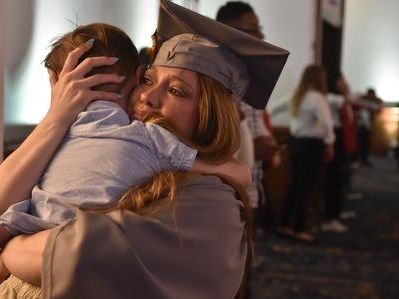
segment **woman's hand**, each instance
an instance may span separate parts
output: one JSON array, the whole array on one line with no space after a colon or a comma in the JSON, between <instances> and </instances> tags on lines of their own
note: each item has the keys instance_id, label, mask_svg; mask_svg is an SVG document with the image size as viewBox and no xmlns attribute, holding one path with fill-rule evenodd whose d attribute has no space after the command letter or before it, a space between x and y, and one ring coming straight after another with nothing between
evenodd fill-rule
<instances>
[{"instance_id":1,"label":"woman's hand","mask_svg":"<svg viewBox=\"0 0 399 299\"><path fill-rule=\"evenodd\" d=\"M94 41L90 40L84 44L69 53L62 69L56 81L56 75L51 71L49 71L52 90L51 95L51 105L46 118L64 125L70 126L76 118L79 113L84 110L89 103L94 100L106 100L115 101L120 99L121 95L111 92L91 90L91 87L106 83L121 83L125 78L115 74L98 74L88 77L84 76L95 67L113 65L117 61L118 57L93 57L87 58L78 65L79 58L92 47Z\"/></svg>"},{"instance_id":2,"label":"woman's hand","mask_svg":"<svg viewBox=\"0 0 399 299\"><path fill-rule=\"evenodd\" d=\"M219 164L211 163L206 162L199 159L196 159L191 169L192 171L196 171L205 174L209 174L227 176L232 178L238 183L242 186L246 188L250 185L252 181L250 168L247 165L235 158L231 158L227 161Z\"/></svg>"},{"instance_id":3,"label":"woman's hand","mask_svg":"<svg viewBox=\"0 0 399 299\"><path fill-rule=\"evenodd\" d=\"M325 146L324 153L324 158L325 162L331 162L333 160L335 152L334 154L334 144L328 144Z\"/></svg>"},{"instance_id":4,"label":"woman's hand","mask_svg":"<svg viewBox=\"0 0 399 299\"><path fill-rule=\"evenodd\" d=\"M52 231L53 230L47 230L31 235L24 235L18 236L10 240L5 247L1 255L1 257L5 267L10 273L26 282L37 285L41 285L41 273L44 249L48 238Z\"/></svg>"},{"instance_id":5,"label":"woman's hand","mask_svg":"<svg viewBox=\"0 0 399 299\"><path fill-rule=\"evenodd\" d=\"M57 81L54 74L50 72L50 77L52 89L52 99L50 109L45 117L17 150L12 153L0 166L0 215L11 205L31 197L31 191L40 178L45 168L60 144L65 134L79 113L84 110L88 103L96 99L109 100L116 100L120 97L116 93L91 90L91 87L101 84L114 82L119 83L124 80L116 74L99 74L85 78L86 74L95 67L115 64L116 59L111 57L94 57L86 59L78 65L79 58L92 47L92 42L88 42L69 53L63 68Z\"/></svg>"}]
</instances>

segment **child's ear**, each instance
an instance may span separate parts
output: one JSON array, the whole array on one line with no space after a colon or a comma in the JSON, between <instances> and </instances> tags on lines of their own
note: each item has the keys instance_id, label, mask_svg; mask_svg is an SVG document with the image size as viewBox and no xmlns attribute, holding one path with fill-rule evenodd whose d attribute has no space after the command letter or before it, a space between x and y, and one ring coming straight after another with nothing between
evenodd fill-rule
<instances>
[{"instance_id":1,"label":"child's ear","mask_svg":"<svg viewBox=\"0 0 399 299\"><path fill-rule=\"evenodd\" d=\"M138 65L138 66L135 71L135 79L136 81L135 86L139 84L140 80L141 77L144 71L144 69L142 65Z\"/></svg>"},{"instance_id":2,"label":"child's ear","mask_svg":"<svg viewBox=\"0 0 399 299\"><path fill-rule=\"evenodd\" d=\"M124 83L124 85L121 90L121 94L127 101L129 98L129 96L132 90L138 85L142 71L142 67L140 66L139 66L134 70L132 71L130 75L126 80Z\"/></svg>"},{"instance_id":3,"label":"child's ear","mask_svg":"<svg viewBox=\"0 0 399 299\"><path fill-rule=\"evenodd\" d=\"M48 73L49 75L50 87L53 88L53 87L57 81L57 77L56 73L52 70L47 68Z\"/></svg>"}]
</instances>

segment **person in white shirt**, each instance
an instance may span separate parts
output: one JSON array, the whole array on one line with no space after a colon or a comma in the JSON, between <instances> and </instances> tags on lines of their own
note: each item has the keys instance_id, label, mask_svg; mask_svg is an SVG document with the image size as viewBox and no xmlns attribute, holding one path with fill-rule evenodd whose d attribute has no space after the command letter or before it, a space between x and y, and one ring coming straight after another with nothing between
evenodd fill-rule
<instances>
[{"instance_id":1,"label":"person in white shirt","mask_svg":"<svg viewBox=\"0 0 399 299\"><path fill-rule=\"evenodd\" d=\"M369 158L370 154L370 144L371 132L374 118L375 114L379 112L382 106L382 100L378 98L374 89L369 88L365 94L356 102L357 113L357 134L359 146L358 153L358 158L360 163L364 166L371 167L372 163Z\"/></svg>"},{"instance_id":2,"label":"person in white shirt","mask_svg":"<svg viewBox=\"0 0 399 299\"><path fill-rule=\"evenodd\" d=\"M352 105L358 100L358 95L351 93L348 83L342 73L339 71L329 77L328 92L327 98L333 115L333 121L334 131L336 138L334 146L334 150L335 154L332 160L326 165L325 178L325 193L324 197L325 217L325 221L320 228L324 231L338 233L343 233L347 232L348 228L340 219L345 196L349 189L351 173L350 166L351 156L356 155L357 146L355 124L355 117Z\"/></svg>"},{"instance_id":3,"label":"person in white shirt","mask_svg":"<svg viewBox=\"0 0 399 299\"><path fill-rule=\"evenodd\" d=\"M316 65L310 65L304 71L302 75L301 80L293 96L290 107L291 111L290 132L292 137L289 144L289 152L292 165L292 174L291 185L286 197L282 208L281 221L281 227L278 228L278 232L295 238L299 240L308 242L313 241L314 237L307 229L307 213L309 198L312 192L322 187L322 173L325 162L331 160L334 154L334 143L335 137L333 129L333 122L331 112L326 97L326 77L324 69L320 66Z\"/></svg>"}]
</instances>

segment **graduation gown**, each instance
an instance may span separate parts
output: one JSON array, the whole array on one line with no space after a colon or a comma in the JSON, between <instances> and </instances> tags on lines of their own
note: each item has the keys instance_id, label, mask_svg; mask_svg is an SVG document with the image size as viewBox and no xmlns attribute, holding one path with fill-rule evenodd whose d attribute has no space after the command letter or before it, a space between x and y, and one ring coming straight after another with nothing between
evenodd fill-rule
<instances>
[{"instance_id":1,"label":"graduation gown","mask_svg":"<svg viewBox=\"0 0 399 299\"><path fill-rule=\"evenodd\" d=\"M114 211L104 214L79 211L75 219L54 229L47 242L43 256L42 287L45 298L100 298L191 299L213 299L234 298L240 286L245 270L245 261L247 252L244 231L244 222L241 216L242 204L236 197L235 190L215 176L203 176L199 175L189 179L178 193L174 207L156 216L142 216L129 211Z\"/></svg>"}]
</instances>

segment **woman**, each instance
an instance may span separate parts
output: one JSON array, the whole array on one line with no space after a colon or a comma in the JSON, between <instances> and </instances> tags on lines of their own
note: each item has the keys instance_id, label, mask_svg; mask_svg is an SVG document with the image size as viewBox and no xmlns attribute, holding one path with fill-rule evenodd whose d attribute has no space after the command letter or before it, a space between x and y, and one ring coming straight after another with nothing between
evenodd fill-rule
<instances>
[{"instance_id":1,"label":"woman","mask_svg":"<svg viewBox=\"0 0 399 299\"><path fill-rule=\"evenodd\" d=\"M333 121L334 131L336 138L334 149L336 154L333 159L327 163L326 172L325 205L325 216L326 220L321 227L324 231L339 233L343 233L347 232L348 228L345 224L341 222L340 218L346 190L349 186L351 173L350 168L351 157L357 152L357 143L355 121L355 116L351 102L357 99L352 98L349 86L343 74L339 71L329 77L328 92L328 98L333 117Z\"/></svg>"},{"instance_id":2,"label":"woman","mask_svg":"<svg viewBox=\"0 0 399 299\"><path fill-rule=\"evenodd\" d=\"M244 200L236 195L236 191L215 177L168 172L160 174L150 182L130 191L120 202L119 208L106 214L79 212L75 220L50 231L45 231L29 237L16 237L8 244L3 253L5 264L14 275L33 283L40 283L40 275L45 298L122 298L138 296L142 298L233 298L237 293L243 279L250 238L244 231L249 231ZM144 76L144 85L133 94L132 114L140 119L148 113L157 112L172 120L183 135L198 148L199 155L208 160L222 160L231 156L238 147L238 116L233 98L241 99L246 91L248 76L244 65L234 54L208 39L199 36L183 34L163 44L152 66ZM28 156L24 163L13 161L24 172L32 167L39 176L51 154L53 140L60 141L65 131L65 127L87 103L80 102L83 95L91 94L90 87L102 82L104 76L90 79L90 84L82 85L81 80L93 66L94 59L87 59L76 67L76 62L85 50L80 47L70 53L59 80L52 91L52 107L43 121L19 152ZM29 192L29 183L24 182L19 185L20 193ZM175 11L173 15L183 19L188 13ZM19 182L16 170L10 180L14 184ZM108 62L106 57L95 60L97 65ZM240 34L223 27L222 33ZM278 77L281 67L272 70L274 77ZM115 95L108 94L107 99L114 99ZM47 149L45 159L40 152ZM42 163L37 167L36 160ZM187 17L196 18L195 14Z\"/></svg>"},{"instance_id":3,"label":"woman","mask_svg":"<svg viewBox=\"0 0 399 299\"><path fill-rule=\"evenodd\" d=\"M187 139L199 149L199 154L204 160L222 161L231 157L238 147L238 115L230 93L226 88L209 77L188 70L158 66L159 59L155 59L153 66L144 73L143 85L137 88L133 95L133 104L132 113L135 119L144 119L146 115L154 112L159 113L169 120L173 121L182 136ZM185 174L169 172L161 174L150 183L140 186L136 189L130 190L119 203L119 207L133 211L139 215L147 216L154 215L153 219L159 219L160 214L165 217L163 210L171 204L176 211L182 211L188 208L175 205L175 197L167 195L176 184L184 179ZM241 253L234 258L234 267L237 271L234 284L242 280L246 251L244 244L239 243L243 236L244 223L240 221L240 211L243 207L236 199L231 189L224 187L218 188L219 182L214 182L216 189L213 191L227 201L220 204L216 203L215 208L225 210L224 217L230 218L237 226L234 230L226 227L224 242L231 244L223 249L233 249L233 244L239 245ZM176 221L176 229L188 234L193 222L199 221L198 217L201 213L194 215L189 210L177 214L175 219L167 212L167 220L156 226L158 230L167 230L162 233L171 238L179 239L179 232L168 232L174 226L165 226L165 222ZM39 270L31 281L30 273L26 273L26 265L20 270L18 265L13 264L16 259L9 255L19 255L18 248L13 248L11 241L3 254L5 264L12 273L26 280L36 284L40 283ZM170 239L171 244L166 243L161 253L170 259L170 255L175 251L180 252L176 244ZM182 246L188 248L194 245L182 235L181 238ZM146 220L145 216L141 221L133 220L135 227L146 226ZM146 243L145 238L154 238L146 233L143 238L133 237L137 240ZM196 234L195 238L205 234L201 230L195 229ZM181 262L190 257L181 257L174 262L186 264ZM216 220L208 210L207 214L208 220ZM225 225L221 220L213 224L221 227ZM154 255L149 262L163 259ZM210 208L206 204L199 204L197 208ZM190 223L185 224L186 220L187 214L191 215ZM148 252L146 257L140 255L140 261L148 259ZM150 228L142 228L141 236ZM160 241L152 241L147 246L154 245ZM57 120L55 124L57 130L61 126ZM162 274L152 274L161 280ZM119 212L117 217L124 217L124 213ZM211 246L220 247L221 244L215 243ZM171 292L169 285L164 291ZM166 193L168 200L162 200ZM160 189L153 185L161 184ZM155 295L147 295L142 295L147 298ZM55 114L50 110L48 116ZM135 271L144 272L143 268ZM157 56L162 57L162 51ZM150 220L149 226L154 225ZM183 289L180 294L185 294ZM63 111L63 115L69 112ZM197 255L202 254L198 250ZM161 196L155 194L160 192ZM164 46L168 45L167 41Z\"/></svg>"},{"instance_id":4,"label":"woman","mask_svg":"<svg viewBox=\"0 0 399 299\"><path fill-rule=\"evenodd\" d=\"M317 65L310 65L304 71L302 75L301 80L293 96L291 104L291 117L290 130L292 137L289 146L289 151L292 164L292 176L291 185L283 205L281 219L281 226L278 231L283 234L293 237L299 240L308 242L313 241L313 237L306 227L308 203L312 192L317 190L320 191L321 185L322 170L325 162L331 160L333 156L333 149L334 137L331 113L326 98L326 76L322 67Z\"/></svg>"}]
</instances>

